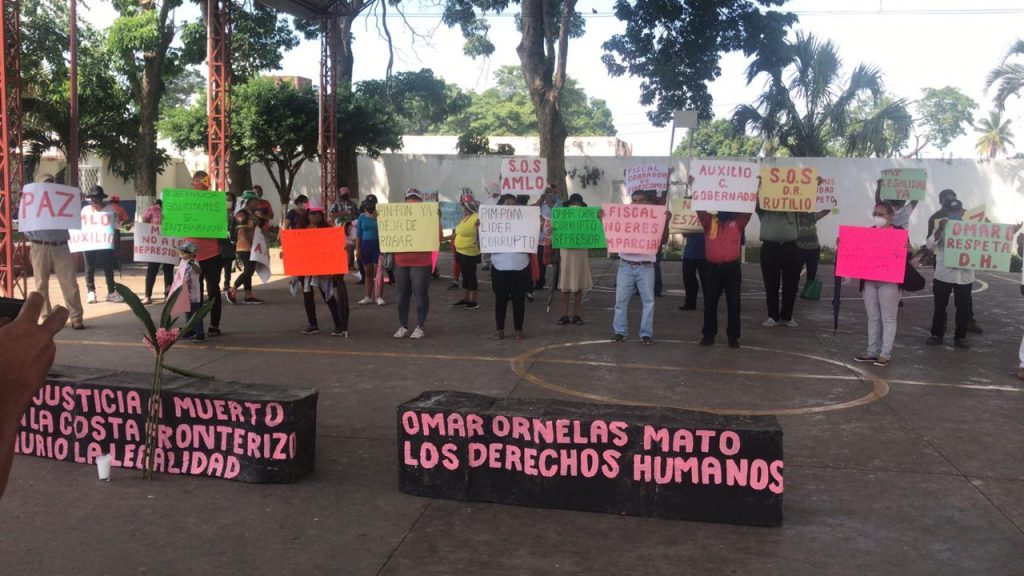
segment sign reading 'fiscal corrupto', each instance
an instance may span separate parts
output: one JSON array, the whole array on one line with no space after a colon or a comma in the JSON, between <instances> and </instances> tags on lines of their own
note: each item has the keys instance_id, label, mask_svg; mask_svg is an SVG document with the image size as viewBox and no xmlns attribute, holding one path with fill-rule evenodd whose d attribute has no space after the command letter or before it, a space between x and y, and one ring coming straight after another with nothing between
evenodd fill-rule
<instances>
[{"instance_id":1,"label":"sign reading 'fiscal corrupto'","mask_svg":"<svg viewBox=\"0 0 1024 576\"><path fill-rule=\"evenodd\" d=\"M556 249L564 248L571 249L597 249L606 248L606 243L603 226L599 216L600 208L594 207L562 207L552 209L552 247Z\"/></svg>"},{"instance_id":2,"label":"sign reading 'fiscal corrupto'","mask_svg":"<svg viewBox=\"0 0 1024 576\"><path fill-rule=\"evenodd\" d=\"M660 246L666 220L667 207L659 205L637 205L603 204L604 217L603 221L608 253L625 253L647 255L656 254Z\"/></svg>"},{"instance_id":3,"label":"sign reading 'fiscal corrupto'","mask_svg":"<svg viewBox=\"0 0 1024 576\"><path fill-rule=\"evenodd\" d=\"M694 160L691 169L693 179L691 195L693 209L703 211L722 211L748 213L755 212L757 197L757 164L748 162L733 162L706 160Z\"/></svg>"},{"instance_id":4,"label":"sign reading 'fiscal corrupto'","mask_svg":"<svg viewBox=\"0 0 1024 576\"><path fill-rule=\"evenodd\" d=\"M172 237L211 238L228 238L226 207L226 197L224 192L203 190L165 189L162 196L163 206L162 231L164 235Z\"/></svg>"},{"instance_id":5,"label":"sign reading 'fiscal corrupto'","mask_svg":"<svg viewBox=\"0 0 1024 576\"><path fill-rule=\"evenodd\" d=\"M520 206L484 205L479 207L479 242L481 253L505 253L536 252L540 229L540 210L538 206Z\"/></svg>"}]
</instances>

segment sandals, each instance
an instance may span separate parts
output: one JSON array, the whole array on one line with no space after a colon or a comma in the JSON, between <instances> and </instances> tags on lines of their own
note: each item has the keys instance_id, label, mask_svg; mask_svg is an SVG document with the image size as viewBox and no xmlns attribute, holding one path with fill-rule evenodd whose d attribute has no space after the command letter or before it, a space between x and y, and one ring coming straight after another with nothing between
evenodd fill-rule
<instances>
[{"instance_id":1,"label":"sandals","mask_svg":"<svg viewBox=\"0 0 1024 576\"><path fill-rule=\"evenodd\" d=\"M574 315L571 320L568 316L562 316L557 322L558 325L565 325L569 324L580 325L584 325L584 322L580 316Z\"/></svg>"}]
</instances>

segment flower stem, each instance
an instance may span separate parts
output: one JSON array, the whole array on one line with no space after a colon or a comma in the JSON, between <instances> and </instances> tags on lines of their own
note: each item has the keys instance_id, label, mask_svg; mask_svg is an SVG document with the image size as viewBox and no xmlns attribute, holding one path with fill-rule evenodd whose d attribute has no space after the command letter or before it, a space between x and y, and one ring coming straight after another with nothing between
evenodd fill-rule
<instances>
[{"instance_id":1,"label":"flower stem","mask_svg":"<svg viewBox=\"0 0 1024 576\"><path fill-rule=\"evenodd\" d=\"M158 436L161 412L162 377L164 356L161 350L156 356L151 392L148 404L148 414L145 429L146 438L145 443L145 466L143 472L143 479L151 481L154 466L156 445Z\"/></svg>"}]
</instances>

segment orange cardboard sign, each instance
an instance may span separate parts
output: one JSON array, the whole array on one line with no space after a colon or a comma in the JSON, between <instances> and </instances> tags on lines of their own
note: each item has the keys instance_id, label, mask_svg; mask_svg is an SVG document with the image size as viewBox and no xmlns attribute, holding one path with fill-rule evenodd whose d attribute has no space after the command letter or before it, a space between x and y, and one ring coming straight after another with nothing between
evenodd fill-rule
<instances>
[{"instance_id":1,"label":"orange cardboard sign","mask_svg":"<svg viewBox=\"0 0 1024 576\"><path fill-rule=\"evenodd\" d=\"M348 261L345 248L346 244L344 227L289 229L280 231L285 276L311 276L345 274L348 270Z\"/></svg>"}]
</instances>

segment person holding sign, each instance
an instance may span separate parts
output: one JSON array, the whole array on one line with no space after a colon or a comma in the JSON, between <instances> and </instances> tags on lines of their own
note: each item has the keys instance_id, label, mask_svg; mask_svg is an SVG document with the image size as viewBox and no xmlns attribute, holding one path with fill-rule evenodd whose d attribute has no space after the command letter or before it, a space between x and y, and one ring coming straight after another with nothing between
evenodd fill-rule
<instances>
[{"instance_id":1,"label":"person holding sign","mask_svg":"<svg viewBox=\"0 0 1024 576\"><path fill-rule=\"evenodd\" d=\"M202 306L202 300L201 269L195 261L199 248L192 242L186 242L178 248L180 260L176 273L175 285L184 287L178 297L188 297L188 303L185 322L187 323ZM198 343L204 342L206 338L202 319L199 320L189 333L182 334L182 337L191 338L193 342Z\"/></svg>"},{"instance_id":2,"label":"person holding sign","mask_svg":"<svg viewBox=\"0 0 1024 576\"><path fill-rule=\"evenodd\" d=\"M151 262L147 262L147 267L145 281L145 296L143 300L143 304L148 305L152 303L152 294L158 272L162 270L164 282L164 299L168 296L171 285L173 281L174 271L174 265L167 263ZM162 221L162 200L157 199L155 203L149 207L144 211L142 219L143 223L147 223L159 227Z\"/></svg>"},{"instance_id":3,"label":"person holding sign","mask_svg":"<svg viewBox=\"0 0 1024 576\"><path fill-rule=\"evenodd\" d=\"M552 251L551 242L551 227L552 209L558 205L558 191L556 186L552 184L546 187L543 192L534 204L540 207L541 228L537 251L537 258L539 266L539 275L529 292L532 302L532 292L544 290L546 284L546 266L550 263Z\"/></svg>"},{"instance_id":4,"label":"person holding sign","mask_svg":"<svg viewBox=\"0 0 1024 576\"><path fill-rule=\"evenodd\" d=\"M477 301L478 290L477 267L481 259L481 254L479 244L479 205L471 194L463 193L460 199L464 215L454 230L452 243L456 252L456 257L462 278L462 286L465 291L463 298L453 305L471 310L479 308Z\"/></svg>"},{"instance_id":5,"label":"person holding sign","mask_svg":"<svg viewBox=\"0 0 1024 576\"><path fill-rule=\"evenodd\" d=\"M585 291L593 288L592 276L589 259L589 248L560 248L560 260L558 276L558 287L562 295L562 314L557 323L562 326L570 323L583 326L584 322L581 316L583 295ZM579 193L573 193L564 206L570 209L588 207ZM574 300L573 315L570 321L569 312L569 305L570 293ZM598 228L601 223L597 221Z\"/></svg>"},{"instance_id":6,"label":"person holding sign","mask_svg":"<svg viewBox=\"0 0 1024 576\"><path fill-rule=\"evenodd\" d=\"M947 267L944 261L945 245L945 229L949 222L962 220L963 208L961 201L953 199L947 206L947 218L937 221L933 235L928 238L926 243L929 248L935 251L936 257L935 271L933 277L934 309L930 337L925 341L929 346L942 344L946 328L946 309L952 292L955 308L954 347L964 349L971 347L966 341L968 324L972 305L972 289L975 278L974 269Z\"/></svg>"},{"instance_id":7,"label":"person holding sign","mask_svg":"<svg viewBox=\"0 0 1024 576\"><path fill-rule=\"evenodd\" d=\"M42 315L45 320L53 311L49 296L50 271L56 276L66 306L69 311L72 328L78 330L85 328L83 319L84 313L74 263L68 246L70 235L67 228L48 228L23 232L30 244L30 255L35 290L42 298ZM38 202L40 207L44 205L41 197L46 196L53 213L64 213L63 204L79 206L79 190L72 188L65 191L64 201L52 199L46 186L39 191L32 191L33 204ZM25 211L29 209L29 190L24 190L20 210ZM44 174L41 184L54 184L53 175ZM25 224L26 217L22 215L20 223ZM75 216L73 211L68 217ZM59 193L53 196L60 197Z\"/></svg>"},{"instance_id":8,"label":"person holding sign","mask_svg":"<svg viewBox=\"0 0 1024 576\"><path fill-rule=\"evenodd\" d=\"M875 198L876 204L888 200L895 210L895 214L890 223L895 227L903 229L909 229L911 215L918 204L918 200L911 200L889 199L883 198L883 194L882 190L883 184L883 179L879 178L876 183L876 187ZM931 230L929 230L929 237L931 234Z\"/></svg>"},{"instance_id":9,"label":"person holding sign","mask_svg":"<svg viewBox=\"0 0 1024 576\"><path fill-rule=\"evenodd\" d=\"M362 267L362 279L364 283L364 298L358 301L358 305L372 304L376 301L377 305L382 306L385 302L382 297L383 286L376 290L378 285L374 280L380 255L379 235L376 209L377 197L370 193L362 203L362 212L359 216L356 223L356 258Z\"/></svg>"},{"instance_id":10,"label":"person holding sign","mask_svg":"<svg viewBox=\"0 0 1024 576\"><path fill-rule=\"evenodd\" d=\"M718 304L723 292L726 298L727 314L727 328L726 332L730 348L736 349L740 348L740 290L742 278L741 260L743 232L751 217L751 213L720 212L713 214L698 210L697 215L704 232L704 240L702 244L705 252L702 280L704 291L704 320L700 346L713 346L718 330Z\"/></svg>"},{"instance_id":11,"label":"person holding sign","mask_svg":"<svg viewBox=\"0 0 1024 576\"><path fill-rule=\"evenodd\" d=\"M259 215L265 213L258 208L259 198L256 193L247 190L241 198L245 205L235 215L235 221L237 228L236 253L243 266L243 271L234 281L226 297L229 303L238 304L237 289L242 286L245 293L245 297L242 303L248 305L259 305L265 302L252 294L252 277L255 272L257 262L251 257L256 228L262 228L266 220Z\"/></svg>"},{"instance_id":12,"label":"person holding sign","mask_svg":"<svg viewBox=\"0 0 1024 576\"><path fill-rule=\"evenodd\" d=\"M298 278L301 283L303 295L303 301L308 323L307 328L301 332L306 335L311 335L319 333L316 311L314 288L318 289L323 300L328 306L335 327L330 336L347 338L350 311L349 307L348 296L343 274L320 276L306 276ZM304 228L311 229L330 227L323 207L318 205L310 204L306 211Z\"/></svg>"},{"instance_id":13,"label":"person holding sign","mask_svg":"<svg viewBox=\"0 0 1024 576\"><path fill-rule=\"evenodd\" d=\"M817 271L821 255L821 251L816 223L830 214L831 210L826 209L813 213L797 213L797 225L798 229L797 246L799 250L800 268L806 267L807 271L803 290L800 294L802 298L815 300L820 297L821 282L817 278Z\"/></svg>"},{"instance_id":14,"label":"person holding sign","mask_svg":"<svg viewBox=\"0 0 1024 576\"><path fill-rule=\"evenodd\" d=\"M412 339L420 339L425 336L424 329L429 309L429 286L431 270L433 262L433 252L396 252L394 256L397 304L400 327L394 334L393 338L404 338L407 334ZM411 334L408 328L409 323L410 301L414 293L417 304L417 324ZM405 203L410 204L418 204L422 202L422 193L414 188L409 188L405 195ZM438 227L438 237L442 233Z\"/></svg>"},{"instance_id":15,"label":"person holding sign","mask_svg":"<svg viewBox=\"0 0 1024 576\"><path fill-rule=\"evenodd\" d=\"M654 295L654 262L657 254L619 253L619 262L616 285L616 301L613 319L614 335L612 341L617 343L625 341L628 330L628 307L635 288L639 294L642 304L642 313L639 334L643 345L653 344ZM652 205L645 191L637 190L631 194L631 205Z\"/></svg>"},{"instance_id":16,"label":"person holding sign","mask_svg":"<svg viewBox=\"0 0 1024 576\"><path fill-rule=\"evenodd\" d=\"M107 291L106 301L117 303L125 301L114 289L114 266L116 257L115 250L119 247L115 243L108 248L88 250L83 251L86 278L87 298L87 303L97 303L95 280L95 273L97 266L102 267L106 283ZM89 220L113 222L115 227L118 218L114 209L103 201L107 196L101 186L93 185L86 197L91 203L83 209L82 217L83 221Z\"/></svg>"},{"instance_id":17,"label":"person holding sign","mask_svg":"<svg viewBox=\"0 0 1024 576\"><path fill-rule=\"evenodd\" d=\"M491 272L492 286L495 297L495 311L496 331L493 337L497 339L503 339L508 304L511 300L513 311L513 321L516 340L524 339L523 327L525 316L525 308L526 296L532 283L531 272L531 252L504 252L491 254L492 267ZM516 196L511 194L504 194L499 198L498 205L511 206L519 205Z\"/></svg>"},{"instance_id":18,"label":"person holding sign","mask_svg":"<svg viewBox=\"0 0 1024 576\"><path fill-rule=\"evenodd\" d=\"M880 367L888 366L891 358L897 330L899 305L901 297L901 287L900 283L871 280L862 280L861 285L868 322L868 340L866 354L855 357L856 362L868 362ZM874 228L886 229L899 228L892 224L896 211L889 201L880 201L876 205L872 213Z\"/></svg>"},{"instance_id":19,"label":"person holding sign","mask_svg":"<svg viewBox=\"0 0 1024 576\"><path fill-rule=\"evenodd\" d=\"M759 204L757 211L760 221L760 238L762 242L760 258L760 265L765 287L768 318L762 325L768 327L783 325L794 327L798 326L793 317L801 267L800 251L796 242L799 235L796 212L763 210ZM781 310L780 307L780 284L781 286Z\"/></svg>"},{"instance_id":20,"label":"person holding sign","mask_svg":"<svg viewBox=\"0 0 1024 576\"><path fill-rule=\"evenodd\" d=\"M207 296L213 303L210 313L210 326L206 333L210 337L222 335L219 327L222 313L222 299L219 283L222 272L225 268L230 269L231 262L225 262L222 256L221 243L217 238L202 238L195 237L186 239L197 246L198 251L195 259L202 272L202 280ZM199 170L194 173L192 185L193 189L208 191L210 183L209 175L205 171ZM221 213L227 221L233 220L234 207L229 203L231 207L226 213Z\"/></svg>"}]
</instances>

